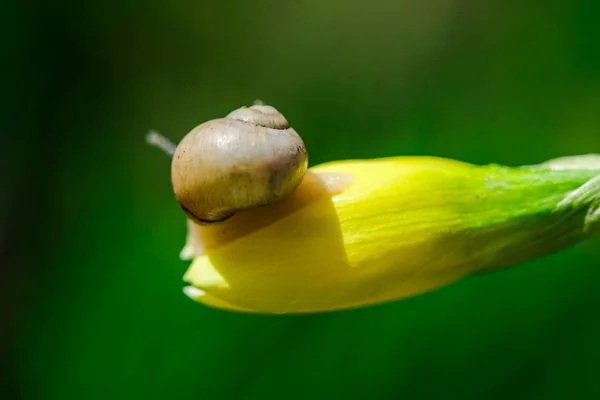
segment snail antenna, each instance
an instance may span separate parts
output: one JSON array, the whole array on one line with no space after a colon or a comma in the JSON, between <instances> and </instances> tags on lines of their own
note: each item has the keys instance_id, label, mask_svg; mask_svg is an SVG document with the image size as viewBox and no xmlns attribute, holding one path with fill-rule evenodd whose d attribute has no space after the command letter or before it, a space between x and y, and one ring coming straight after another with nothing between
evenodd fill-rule
<instances>
[{"instance_id":1,"label":"snail antenna","mask_svg":"<svg viewBox=\"0 0 600 400\"><path fill-rule=\"evenodd\" d=\"M146 135L146 142L150 145L158 148L168 155L172 158L176 148L176 145L168 139L159 133L151 129Z\"/></svg>"}]
</instances>

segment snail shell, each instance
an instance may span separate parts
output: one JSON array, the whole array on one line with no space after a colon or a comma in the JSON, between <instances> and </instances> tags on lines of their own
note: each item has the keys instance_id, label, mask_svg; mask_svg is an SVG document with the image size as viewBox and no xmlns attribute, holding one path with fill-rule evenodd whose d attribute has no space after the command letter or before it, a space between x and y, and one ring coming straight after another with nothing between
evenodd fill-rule
<instances>
[{"instance_id":1,"label":"snail shell","mask_svg":"<svg viewBox=\"0 0 600 400\"><path fill-rule=\"evenodd\" d=\"M308 157L304 143L282 114L272 107L265 105L255 105L235 110L223 118L208 121L196 127L181 140L174 152L171 169L172 184L176 199L188 216L198 223L212 223L225 220L237 212L265 205L279 200L290 194L298 187L307 171Z\"/></svg>"}]
</instances>

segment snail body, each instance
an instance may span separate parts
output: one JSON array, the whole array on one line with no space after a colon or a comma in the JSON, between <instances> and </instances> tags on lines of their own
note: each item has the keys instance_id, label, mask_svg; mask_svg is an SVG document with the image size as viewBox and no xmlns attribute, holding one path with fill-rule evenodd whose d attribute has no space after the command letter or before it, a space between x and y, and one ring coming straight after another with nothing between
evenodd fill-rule
<instances>
[{"instance_id":1,"label":"snail body","mask_svg":"<svg viewBox=\"0 0 600 400\"><path fill-rule=\"evenodd\" d=\"M304 143L282 114L272 107L264 105L255 105L235 110L223 118L208 121L196 127L183 138L174 151L171 168L172 185L177 201L188 216L196 222L202 224L216 223L226 220L237 212L273 203L287 196L297 188L307 171L308 157Z\"/></svg>"}]
</instances>

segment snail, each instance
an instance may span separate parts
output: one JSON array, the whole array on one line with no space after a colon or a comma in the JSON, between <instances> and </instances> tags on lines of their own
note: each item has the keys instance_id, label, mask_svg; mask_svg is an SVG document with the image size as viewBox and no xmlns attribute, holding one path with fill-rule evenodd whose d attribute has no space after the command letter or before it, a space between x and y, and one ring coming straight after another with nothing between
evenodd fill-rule
<instances>
[{"instance_id":1,"label":"snail","mask_svg":"<svg viewBox=\"0 0 600 400\"><path fill-rule=\"evenodd\" d=\"M270 204L287 196L297 188L307 172L308 156L304 142L282 114L273 107L258 102L249 107L242 107L231 112L226 117L207 121L195 127L175 147L154 132L149 140L172 154L171 177L175 196L183 211L194 221L200 224L208 224L222 222L238 212Z\"/></svg>"}]
</instances>

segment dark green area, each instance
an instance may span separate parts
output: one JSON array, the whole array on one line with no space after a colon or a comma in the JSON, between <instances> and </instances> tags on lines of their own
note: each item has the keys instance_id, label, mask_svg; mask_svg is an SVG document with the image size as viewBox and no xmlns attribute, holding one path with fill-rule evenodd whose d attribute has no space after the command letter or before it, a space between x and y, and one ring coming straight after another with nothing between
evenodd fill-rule
<instances>
[{"instance_id":1,"label":"dark green area","mask_svg":"<svg viewBox=\"0 0 600 400\"><path fill-rule=\"evenodd\" d=\"M295 317L251 316L208 309L187 299L181 291L186 264L177 259L185 236L184 217L171 194L168 158L143 143L145 131L153 128L176 140L202 121L221 116L258 98L278 108L306 141L312 165L330 160L405 155L436 155L475 163L532 164L567 155L600 153L600 3L593 0L553 2L410 1L382 2L314 0L305 1L93 2L3 3L0 13L0 49L2 53L2 193L0 207L2 338L2 399L334 399L600 399L600 239L595 238L564 251L514 268L471 278L433 293L386 305L338 313Z\"/></svg>"}]
</instances>

